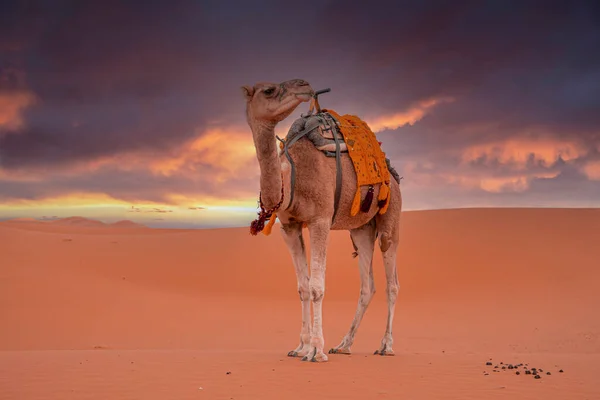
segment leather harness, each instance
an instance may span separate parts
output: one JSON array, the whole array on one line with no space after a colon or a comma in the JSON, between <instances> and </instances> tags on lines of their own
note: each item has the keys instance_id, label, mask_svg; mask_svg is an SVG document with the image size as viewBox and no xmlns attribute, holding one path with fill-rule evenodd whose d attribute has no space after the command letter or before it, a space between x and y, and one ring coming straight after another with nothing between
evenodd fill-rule
<instances>
[{"instance_id":1,"label":"leather harness","mask_svg":"<svg viewBox=\"0 0 600 400\"><path fill-rule=\"evenodd\" d=\"M337 129L337 122L334 117L326 112L319 109L316 114L310 113L301 117L307 120L310 117L316 117L319 123L312 126L304 126L306 127L288 140L283 140L277 137L283 144L283 149L287 159L291 167L291 177L290 200L286 209L290 207L294 198L296 174L296 168L289 152L289 148L300 139L307 136L321 126L326 131L330 130L333 136L333 140L335 144L335 152L329 151L323 151L327 157L336 157L336 186L334 198L334 212L332 218L332 225L334 221L339 207L339 202L341 197L342 185L341 151L340 135Z\"/></svg>"}]
</instances>

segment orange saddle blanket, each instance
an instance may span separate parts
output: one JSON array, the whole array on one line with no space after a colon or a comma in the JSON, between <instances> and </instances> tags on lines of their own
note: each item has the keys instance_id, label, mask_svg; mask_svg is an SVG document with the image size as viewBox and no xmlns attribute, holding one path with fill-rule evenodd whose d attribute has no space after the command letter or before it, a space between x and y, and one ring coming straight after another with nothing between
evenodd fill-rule
<instances>
[{"instance_id":1,"label":"orange saddle blanket","mask_svg":"<svg viewBox=\"0 0 600 400\"><path fill-rule=\"evenodd\" d=\"M361 200L361 186L368 185L376 185L381 184L378 198L379 204L383 204L378 212L383 215L387 210L389 204L390 188L390 173L387 166L385 154L382 150L374 132L370 128L367 123L362 120L358 117L353 115L345 115L341 116L335 112L329 109L321 111L328 113L336 119L339 123L339 128L346 144L349 155L353 163L357 178L357 188L352 205L351 211L351 215L354 216L359 212Z\"/></svg>"}]
</instances>

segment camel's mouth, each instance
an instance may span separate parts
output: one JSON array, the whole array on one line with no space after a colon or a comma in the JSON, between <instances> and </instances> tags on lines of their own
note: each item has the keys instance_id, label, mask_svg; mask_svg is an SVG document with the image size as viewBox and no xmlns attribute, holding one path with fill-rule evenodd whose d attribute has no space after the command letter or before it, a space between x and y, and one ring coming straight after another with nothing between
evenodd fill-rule
<instances>
[{"instance_id":1,"label":"camel's mouth","mask_svg":"<svg viewBox=\"0 0 600 400\"><path fill-rule=\"evenodd\" d=\"M299 99L304 102L309 101L313 98L314 94L314 91L311 90L310 92L295 93L295 97Z\"/></svg>"}]
</instances>

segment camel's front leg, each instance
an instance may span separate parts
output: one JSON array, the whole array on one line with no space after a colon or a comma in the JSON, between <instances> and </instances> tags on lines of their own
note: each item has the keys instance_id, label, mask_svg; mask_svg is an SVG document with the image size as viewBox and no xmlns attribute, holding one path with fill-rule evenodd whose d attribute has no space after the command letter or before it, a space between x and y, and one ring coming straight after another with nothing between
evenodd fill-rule
<instances>
[{"instance_id":1,"label":"camel's front leg","mask_svg":"<svg viewBox=\"0 0 600 400\"><path fill-rule=\"evenodd\" d=\"M326 255L330 228L330 221L325 219L308 224L310 237L311 251L311 264L310 268L311 274L309 282L309 288L313 309L313 324L310 343L310 352L302 360L304 361L323 362L328 360L327 355L323 352L324 346L323 330L322 305L325 292Z\"/></svg>"},{"instance_id":2,"label":"camel's front leg","mask_svg":"<svg viewBox=\"0 0 600 400\"><path fill-rule=\"evenodd\" d=\"M374 220L358 228L350 231L352 240L358 252L361 285L359 301L357 307L354 319L348 332L337 347L330 349L329 353L334 354L350 354L355 335L359 327L365 313L375 292L372 262L373 258L374 246L376 239L376 230Z\"/></svg>"},{"instance_id":3,"label":"camel's front leg","mask_svg":"<svg viewBox=\"0 0 600 400\"><path fill-rule=\"evenodd\" d=\"M282 235L291 255L297 276L298 291L302 305L302 325L300 335L300 343L296 349L289 352L287 356L296 357L302 357L307 355L310 348L311 326L309 280L305 248L302 233L302 223L289 223L282 225L281 229Z\"/></svg>"}]
</instances>

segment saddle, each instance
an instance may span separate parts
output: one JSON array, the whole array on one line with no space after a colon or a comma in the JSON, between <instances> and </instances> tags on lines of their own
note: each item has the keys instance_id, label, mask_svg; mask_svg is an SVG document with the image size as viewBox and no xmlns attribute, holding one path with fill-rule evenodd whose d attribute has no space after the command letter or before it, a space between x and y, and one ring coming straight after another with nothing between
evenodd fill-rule
<instances>
[{"instance_id":1,"label":"saddle","mask_svg":"<svg viewBox=\"0 0 600 400\"><path fill-rule=\"evenodd\" d=\"M340 115L333 110L323 109L316 113L304 115L293 123L285 138L280 140L280 148L284 151L303 136L312 142L315 147L329 157L336 157L336 152L349 154L357 176L357 188L351 208L351 215L355 216L360 210L367 212L370 208L375 185L381 184L378 199L379 213L384 214L387 210L390 191L390 174L399 182L400 178L396 171L391 167L390 162L381 149L381 144L366 122L353 115ZM367 195L361 205L361 186L370 186ZM337 190L341 192L341 180L338 179ZM338 163L338 176L341 172L341 168ZM291 163L291 157L287 158Z\"/></svg>"}]
</instances>

